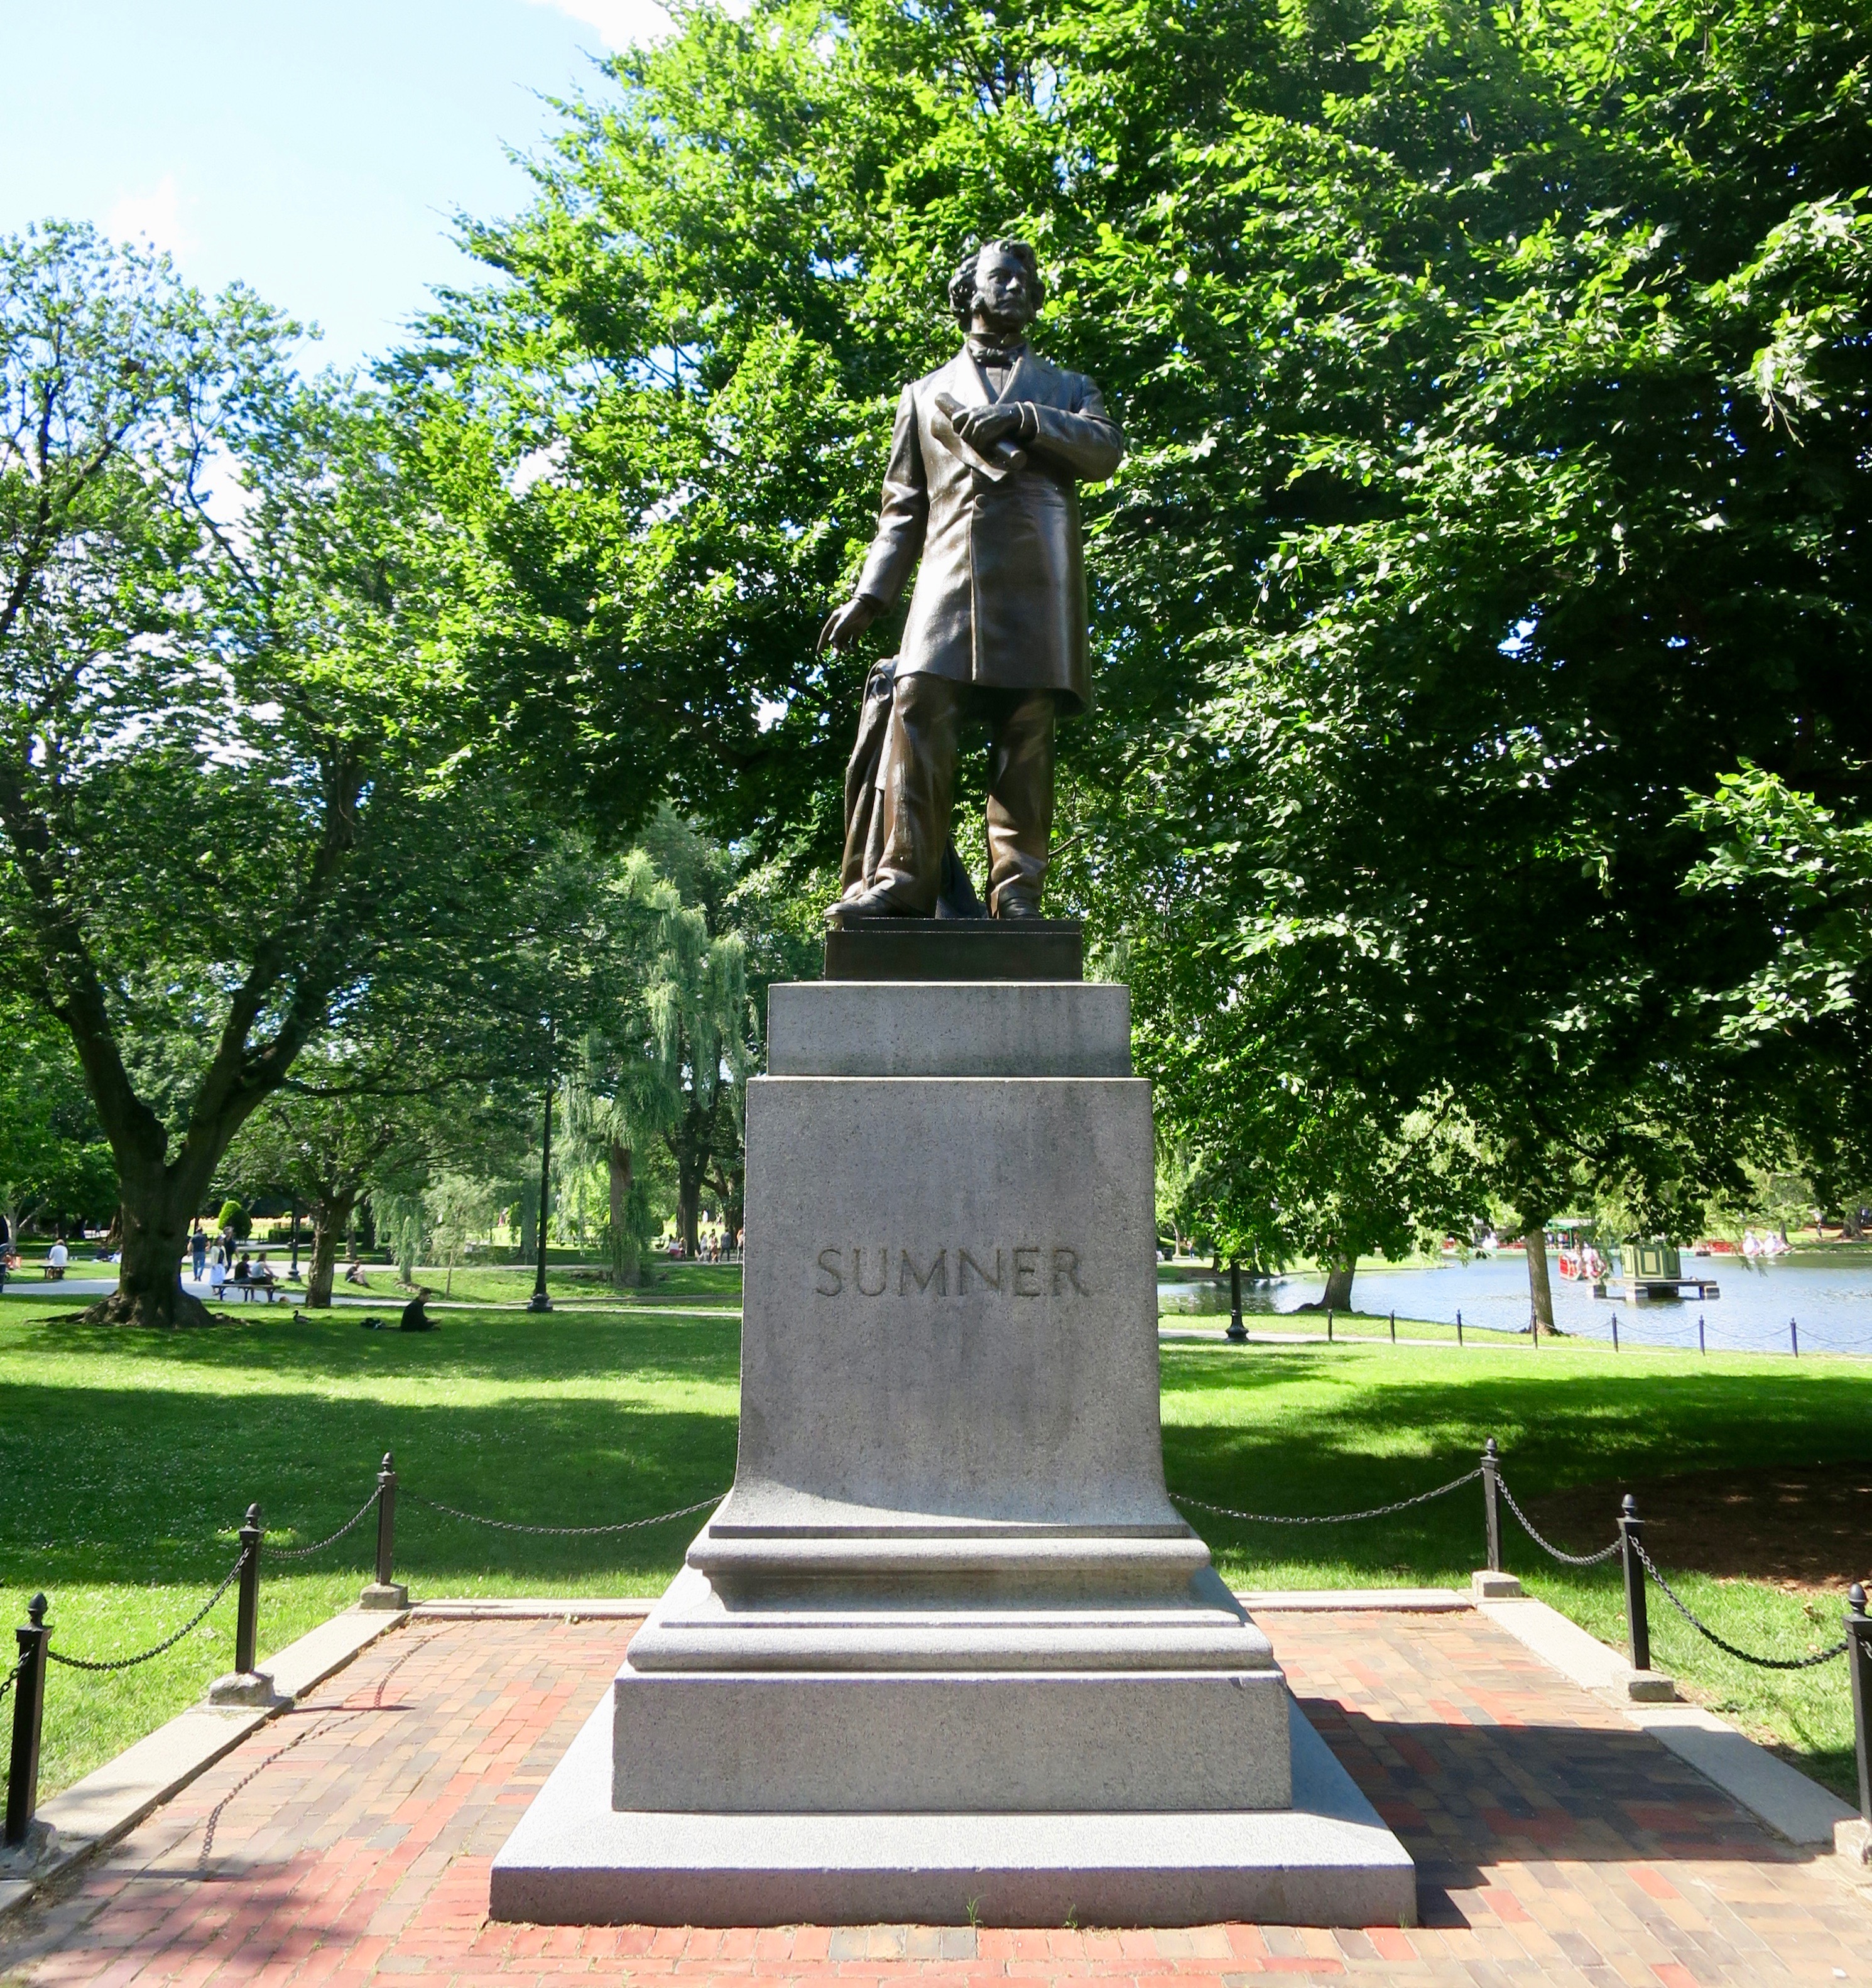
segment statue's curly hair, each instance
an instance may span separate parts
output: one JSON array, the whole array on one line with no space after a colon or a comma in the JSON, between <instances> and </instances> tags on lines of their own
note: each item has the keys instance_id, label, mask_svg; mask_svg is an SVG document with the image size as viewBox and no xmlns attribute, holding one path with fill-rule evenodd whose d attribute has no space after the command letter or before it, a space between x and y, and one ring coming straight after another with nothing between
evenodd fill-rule
<instances>
[{"instance_id":1,"label":"statue's curly hair","mask_svg":"<svg viewBox=\"0 0 1872 1988\"><path fill-rule=\"evenodd\" d=\"M1045 291L1033 246L1025 241L1007 237L983 241L953 272L948 285L948 297L950 308L960 323L966 327L973 308L978 263L981 255L992 250L998 252L1021 265L1032 313L1037 316L1044 301Z\"/></svg>"}]
</instances>

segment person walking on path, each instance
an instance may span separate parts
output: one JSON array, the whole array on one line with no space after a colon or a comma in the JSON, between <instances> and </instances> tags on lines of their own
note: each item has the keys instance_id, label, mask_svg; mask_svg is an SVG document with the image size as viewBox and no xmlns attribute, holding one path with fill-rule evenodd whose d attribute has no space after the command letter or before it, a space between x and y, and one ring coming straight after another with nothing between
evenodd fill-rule
<instances>
[{"instance_id":1,"label":"person walking on path","mask_svg":"<svg viewBox=\"0 0 1872 1988\"><path fill-rule=\"evenodd\" d=\"M190 1249L194 1280L198 1284L204 1280L208 1250L208 1239L198 1219L194 1226L190 1240Z\"/></svg>"}]
</instances>

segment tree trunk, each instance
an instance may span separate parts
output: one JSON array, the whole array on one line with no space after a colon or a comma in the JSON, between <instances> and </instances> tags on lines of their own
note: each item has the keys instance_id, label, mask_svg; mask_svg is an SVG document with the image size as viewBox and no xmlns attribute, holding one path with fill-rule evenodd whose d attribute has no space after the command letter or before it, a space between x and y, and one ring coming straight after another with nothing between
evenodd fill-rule
<instances>
[{"instance_id":1,"label":"tree trunk","mask_svg":"<svg viewBox=\"0 0 1872 1988\"><path fill-rule=\"evenodd\" d=\"M665 1136L678 1173L678 1227L683 1249L692 1259L699 1246L699 1203L713 1152L716 1109L714 1104L705 1110L691 1096L678 1130Z\"/></svg>"},{"instance_id":2,"label":"tree trunk","mask_svg":"<svg viewBox=\"0 0 1872 1988\"><path fill-rule=\"evenodd\" d=\"M1551 1333L1554 1329L1552 1292L1549 1273L1543 1219L1529 1222L1524 1232L1523 1238L1526 1256L1533 1318L1537 1329Z\"/></svg>"},{"instance_id":3,"label":"tree trunk","mask_svg":"<svg viewBox=\"0 0 1872 1988\"><path fill-rule=\"evenodd\" d=\"M338 1242L350 1220L357 1196L354 1192L314 1197L311 1203L313 1233L311 1254L306 1276L306 1303L307 1309L323 1309L330 1307Z\"/></svg>"},{"instance_id":4,"label":"tree trunk","mask_svg":"<svg viewBox=\"0 0 1872 1988\"><path fill-rule=\"evenodd\" d=\"M633 1151L613 1135L608 1144L608 1198L612 1281L621 1286L635 1270L636 1239L629 1229L629 1199L632 1182Z\"/></svg>"},{"instance_id":5,"label":"tree trunk","mask_svg":"<svg viewBox=\"0 0 1872 1988\"><path fill-rule=\"evenodd\" d=\"M1325 1286L1320 1304L1324 1308L1335 1311L1350 1311L1352 1286L1356 1266L1356 1261L1329 1263Z\"/></svg>"},{"instance_id":6,"label":"tree trunk","mask_svg":"<svg viewBox=\"0 0 1872 1988\"><path fill-rule=\"evenodd\" d=\"M165 1168L154 1168L147 1181L127 1175L120 1181L122 1249L117 1290L90 1307L85 1315L87 1323L164 1328L210 1324L213 1317L203 1304L181 1288L181 1270L191 1219L198 1208L203 1183L174 1178Z\"/></svg>"}]
</instances>

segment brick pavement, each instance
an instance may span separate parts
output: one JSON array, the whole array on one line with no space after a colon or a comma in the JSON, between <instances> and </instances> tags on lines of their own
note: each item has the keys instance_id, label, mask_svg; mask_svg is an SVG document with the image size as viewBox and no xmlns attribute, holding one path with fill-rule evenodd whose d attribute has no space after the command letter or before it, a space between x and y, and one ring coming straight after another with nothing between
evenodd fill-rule
<instances>
[{"instance_id":1,"label":"brick pavement","mask_svg":"<svg viewBox=\"0 0 1872 1988\"><path fill-rule=\"evenodd\" d=\"M1871 1979L1872 1898L1838 1864L1775 1841L1694 1772L1478 1616L1263 1616L1308 1712L1419 1860L1422 1926L1325 1930L1223 1925L1171 1931L1005 1931L906 1927L716 1930L520 1927L486 1922L488 1862L611 1675L630 1625L503 1621L415 1625L387 1638L298 1710L256 1735L103 1858L0 1929L0 1984L107 1988L360 1988L363 1983L560 1983L564 1978L893 1981L914 1973L963 1981L1194 1976L1239 1988L1258 1977L1494 1986L1532 1981L1658 1988Z\"/></svg>"}]
</instances>

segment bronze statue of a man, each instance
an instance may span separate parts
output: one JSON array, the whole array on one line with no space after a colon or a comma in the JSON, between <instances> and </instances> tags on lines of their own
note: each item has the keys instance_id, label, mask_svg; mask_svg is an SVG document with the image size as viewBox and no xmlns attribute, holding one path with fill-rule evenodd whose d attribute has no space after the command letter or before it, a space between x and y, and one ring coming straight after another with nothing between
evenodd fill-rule
<instances>
[{"instance_id":1,"label":"bronze statue of a man","mask_svg":"<svg viewBox=\"0 0 1872 1988\"><path fill-rule=\"evenodd\" d=\"M879 782L884 833L879 867L865 888L828 911L832 923L932 914L950 829L958 729L965 715L985 720L992 739L987 809L990 915L1004 918L1038 917L1049 856L1056 716L1083 711L1090 702L1086 595L1076 483L1111 477L1122 457L1125 441L1092 379L1056 368L1032 351L1025 334L1044 298L1033 249L1022 241L988 241L950 279L950 301L966 335L964 349L943 367L905 387L899 405L878 525L855 595L828 620L820 644L848 645L896 597L921 557L900 648Z\"/></svg>"}]
</instances>

